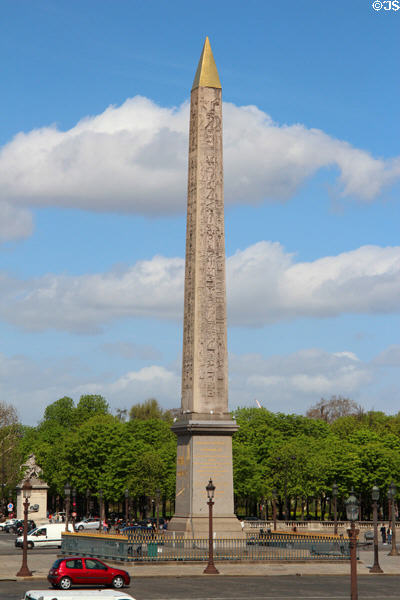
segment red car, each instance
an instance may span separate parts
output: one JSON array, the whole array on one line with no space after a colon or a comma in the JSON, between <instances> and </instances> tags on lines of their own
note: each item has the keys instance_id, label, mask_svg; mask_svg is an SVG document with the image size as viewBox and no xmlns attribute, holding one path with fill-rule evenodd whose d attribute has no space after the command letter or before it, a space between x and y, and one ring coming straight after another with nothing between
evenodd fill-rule
<instances>
[{"instance_id":1,"label":"red car","mask_svg":"<svg viewBox=\"0 0 400 600\"><path fill-rule=\"evenodd\" d=\"M47 578L53 587L65 590L70 589L71 585L98 585L111 586L118 590L130 584L130 576L128 572L117 568L108 566L100 560L94 558L78 557L70 557L66 558L58 559L53 563Z\"/></svg>"}]
</instances>

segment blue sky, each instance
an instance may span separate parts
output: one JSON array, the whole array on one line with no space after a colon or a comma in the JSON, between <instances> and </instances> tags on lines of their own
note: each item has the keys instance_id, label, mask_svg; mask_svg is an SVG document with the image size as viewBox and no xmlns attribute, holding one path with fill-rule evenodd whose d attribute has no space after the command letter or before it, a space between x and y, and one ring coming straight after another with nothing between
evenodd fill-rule
<instances>
[{"instance_id":1,"label":"blue sky","mask_svg":"<svg viewBox=\"0 0 400 600\"><path fill-rule=\"evenodd\" d=\"M399 294L400 290L399 199L400 162L397 106L400 10L388 3L378 12L365 0L330 3L310 0L202 2L114 0L11 1L2 2L0 25L1 68L0 193L0 386L1 400L15 404L23 423L37 423L46 405L66 394L77 400L82 393L102 393L115 411L155 395L164 407L179 407L189 93L205 36L209 36L223 87L227 274L230 369L230 407L255 406L255 399L270 410L303 413L323 396L346 395L368 409L398 412L400 389Z\"/></svg>"}]
</instances>

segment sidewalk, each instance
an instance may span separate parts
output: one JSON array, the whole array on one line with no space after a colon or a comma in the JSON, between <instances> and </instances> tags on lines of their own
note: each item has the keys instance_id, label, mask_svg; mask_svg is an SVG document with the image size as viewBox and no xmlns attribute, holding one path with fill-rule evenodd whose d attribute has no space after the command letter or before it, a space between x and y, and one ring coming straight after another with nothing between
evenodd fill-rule
<instances>
[{"instance_id":1,"label":"sidewalk","mask_svg":"<svg viewBox=\"0 0 400 600\"><path fill-rule=\"evenodd\" d=\"M309 575L321 576L330 575L341 575L350 576L350 566L349 561L319 561L312 561L308 562L230 562L215 563L221 575L232 576L260 576ZM158 563L128 564L123 567L134 577L187 577L202 576L206 563L187 563L171 562L169 563ZM29 581L46 578L49 569L56 556L48 555L37 555L28 552L28 565L33 574ZM11 555L9 556L1 556L0 571L0 580L22 580L15 576L21 565L21 555ZM379 561L385 575L400 575L400 557L389 557L386 550L379 553ZM361 551L357 567L358 575L370 575L369 570L373 563L373 551Z\"/></svg>"}]
</instances>

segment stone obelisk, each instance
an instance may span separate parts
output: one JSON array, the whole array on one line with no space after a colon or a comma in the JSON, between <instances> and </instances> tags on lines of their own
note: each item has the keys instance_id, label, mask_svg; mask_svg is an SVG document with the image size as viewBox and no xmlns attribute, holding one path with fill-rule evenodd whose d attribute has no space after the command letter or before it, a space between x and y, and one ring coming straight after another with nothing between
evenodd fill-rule
<instances>
[{"instance_id":1,"label":"stone obelisk","mask_svg":"<svg viewBox=\"0 0 400 600\"><path fill-rule=\"evenodd\" d=\"M172 428L178 438L175 514L168 528L187 537L206 537L208 533L208 512L206 486L211 477L216 488L213 514L214 530L219 538L241 536L241 525L234 514L232 462L232 436L238 427L228 412L228 383L224 220L222 130L222 89L208 38L206 38L191 92L188 182L185 288L184 314L181 416Z\"/></svg>"}]
</instances>

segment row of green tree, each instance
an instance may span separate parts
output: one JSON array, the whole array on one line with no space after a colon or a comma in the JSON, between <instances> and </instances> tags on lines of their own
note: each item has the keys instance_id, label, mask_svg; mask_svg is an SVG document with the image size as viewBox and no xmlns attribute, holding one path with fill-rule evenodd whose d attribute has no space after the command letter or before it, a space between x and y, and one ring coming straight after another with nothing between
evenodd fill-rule
<instances>
[{"instance_id":1,"label":"row of green tree","mask_svg":"<svg viewBox=\"0 0 400 600\"><path fill-rule=\"evenodd\" d=\"M386 511L387 506L386 493L391 481L400 482L400 413L391 417L381 412L365 412L347 399L333 397L328 401L323 400L309 410L306 416L270 412L263 408L241 408L232 413L240 427L233 440L234 488L237 513L271 517L272 497L277 496L279 516L293 519L310 517L327 518L332 514L331 491L334 481L338 486L339 517L343 507L343 501L353 486L360 499L364 518L369 518L371 507L371 488L375 483L381 488L381 506ZM0 412L0 441L2 445L2 495L7 498L20 475L16 466L33 453L43 470L43 479L50 485L50 496L63 498L67 479L83 498L88 488L94 496L100 488L108 502L123 501L126 488L142 514L159 489L164 503L173 503L175 492L176 438L170 429L175 412L162 410L155 399L133 406L129 412L117 410L117 415L111 414L107 401L101 396L85 395L75 404L71 398L64 397L48 406L40 423L35 427L19 426L13 408L0 403L9 418L2 421Z\"/></svg>"}]
</instances>

